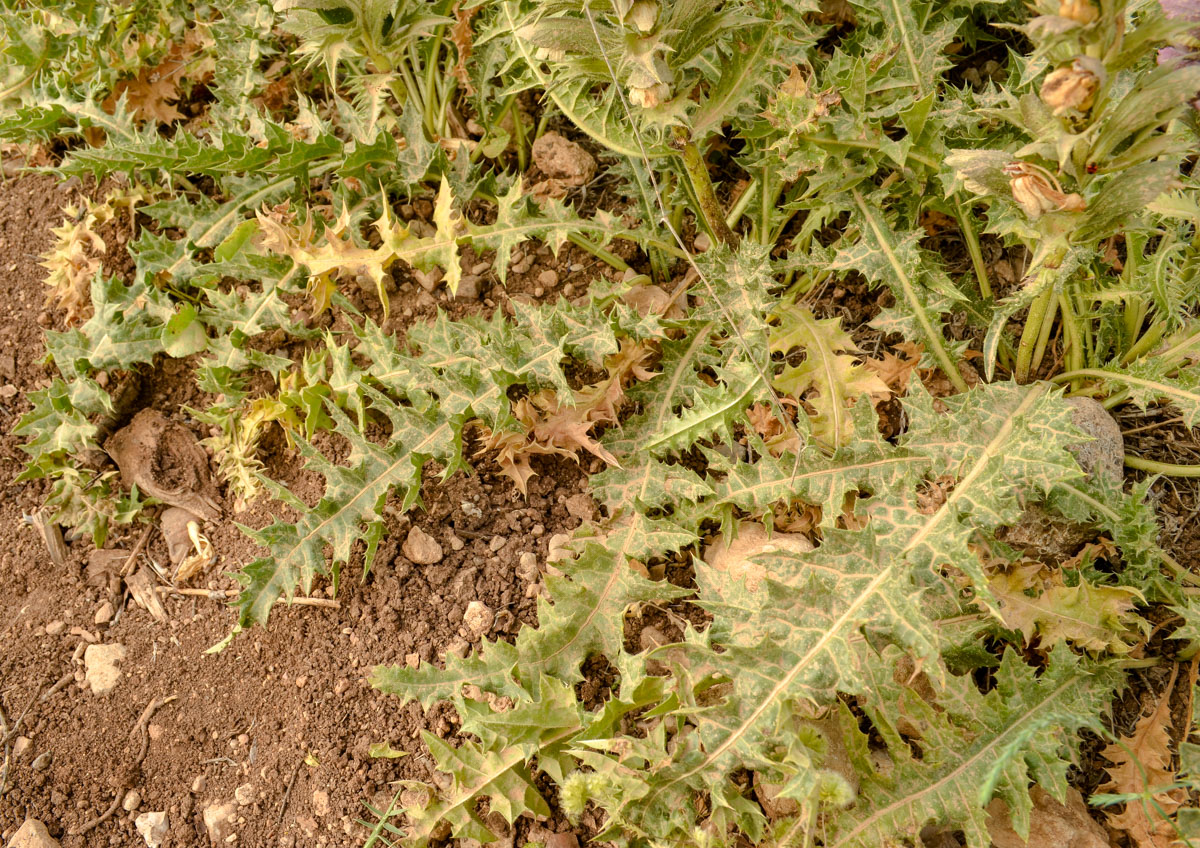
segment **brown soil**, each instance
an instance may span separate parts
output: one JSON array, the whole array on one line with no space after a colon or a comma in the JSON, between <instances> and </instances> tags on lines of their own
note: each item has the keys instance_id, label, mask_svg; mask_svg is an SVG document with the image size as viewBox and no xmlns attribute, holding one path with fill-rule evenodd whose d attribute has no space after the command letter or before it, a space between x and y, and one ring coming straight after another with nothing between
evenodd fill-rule
<instances>
[{"instance_id":1,"label":"brown soil","mask_svg":"<svg viewBox=\"0 0 1200 848\"><path fill-rule=\"evenodd\" d=\"M93 550L89 539L69 541L66 567L53 566L41 537L25 518L41 506L43 485L7 483L0 513L0 702L10 738L28 737L27 749L10 763L0 804L0 844L28 817L40 818L65 847L143 845L132 821L140 811L167 811L170 846L208 845L202 811L242 795L236 845L360 846L368 830L358 820L372 818L363 803L386 808L399 778L429 779L431 760L419 738L422 731L451 736L456 728L453 711L406 706L371 689L365 679L374 664L438 661L449 645L470 639L462 619L467 603L479 599L497 613L490 638L510 638L521 623L535 622L535 575L517 576L520 554L531 550L543 561L552 535L578 526L565 504L582 489L583 471L569 460L539 464L526 501L486 464L476 475L439 482L431 471L422 494L426 510L401 516L398 504L388 504L389 535L367 577L357 561L342 571L337 608L277 606L267 627L246 631L220 654L204 653L231 632L235 611L208 597L165 597L166 622L159 622L125 595L88 582L84 569ZM43 328L58 319L43 306L44 272L37 262L74 191L41 176L9 180L0 197L0 402L0 477L12 482L25 464L13 427L29 405L23 394L47 384L53 370L41 364ZM231 573L260 553L233 523L261 527L289 509L263 497L235 516L231 497L222 496L223 518L205 526L221 560L195 583L215 591L235 588ZM202 437L182 406L204 402L182 362L167 359L144 376L132 413L148 407ZM543 298L584 292L592 261L570 250L556 259L535 252L528 269L510 276L509 291ZM320 497L322 483L279 438L267 437L263 459L272 474L310 504ZM125 646L119 685L107 695L95 696L83 681L82 648L92 642ZM437 539L447 554L436 566L413 565L399 550L413 521ZM85 835L70 835L133 788L141 797L136 811L123 810ZM146 754L138 767L141 732L131 733L151 701L174 696L149 719ZM480 301L450 303L454 313L504 306L486 280ZM165 542L154 530L139 560L169 563ZM140 525L114 534L105 547L132 550L143 530ZM381 741L410 754L400 759L371 758L370 747ZM434 313L434 296L416 308L397 319L405 324ZM109 625L96 625L96 611L108 601L117 609ZM554 284L537 283L539 273L552 268L559 277ZM327 600L335 593L320 581L313 596ZM330 437L317 445L336 457L338 445Z\"/></svg>"}]
</instances>

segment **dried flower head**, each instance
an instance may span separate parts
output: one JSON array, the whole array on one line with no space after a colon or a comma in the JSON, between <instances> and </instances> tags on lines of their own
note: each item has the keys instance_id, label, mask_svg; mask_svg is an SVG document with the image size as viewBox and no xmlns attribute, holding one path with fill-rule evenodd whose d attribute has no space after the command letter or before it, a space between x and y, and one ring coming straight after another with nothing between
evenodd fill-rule
<instances>
[{"instance_id":1,"label":"dried flower head","mask_svg":"<svg viewBox=\"0 0 1200 848\"><path fill-rule=\"evenodd\" d=\"M656 25L659 13L659 4L654 0L635 0L624 20L643 34L651 32Z\"/></svg>"},{"instance_id":2,"label":"dried flower head","mask_svg":"<svg viewBox=\"0 0 1200 848\"><path fill-rule=\"evenodd\" d=\"M1029 217L1035 219L1048 212L1067 211L1082 211L1086 206L1084 199L1077 193L1064 194L1058 181L1047 169L1025 162L1014 162L1004 168L1004 173L1010 177L1010 184L1013 197Z\"/></svg>"},{"instance_id":3,"label":"dried flower head","mask_svg":"<svg viewBox=\"0 0 1200 848\"><path fill-rule=\"evenodd\" d=\"M655 108L670 98L670 86L665 83L658 83L647 87L631 86L628 94L630 102L647 109Z\"/></svg>"},{"instance_id":4,"label":"dried flower head","mask_svg":"<svg viewBox=\"0 0 1200 848\"><path fill-rule=\"evenodd\" d=\"M1059 15L1081 25L1085 26L1096 21L1099 16L1099 10L1088 0L1062 0L1059 9Z\"/></svg>"},{"instance_id":5,"label":"dried flower head","mask_svg":"<svg viewBox=\"0 0 1200 848\"><path fill-rule=\"evenodd\" d=\"M1076 58L1070 67L1059 68L1050 73L1044 81L1040 92L1042 100L1052 109L1055 115L1061 115L1069 111L1086 112L1093 104L1102 80L1103 68L1095 58L1082 56Z\"/></svg>"}]
</instances>

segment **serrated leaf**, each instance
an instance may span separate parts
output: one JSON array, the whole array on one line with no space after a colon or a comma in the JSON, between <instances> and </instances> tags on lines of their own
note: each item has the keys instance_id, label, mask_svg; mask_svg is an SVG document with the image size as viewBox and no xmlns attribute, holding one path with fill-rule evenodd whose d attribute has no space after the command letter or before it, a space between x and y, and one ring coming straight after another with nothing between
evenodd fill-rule
<instances>
[{"instance_id":1,"label":"serrated leaf","mask_svg":"<svg viewBox=\"0 0 1200 848\"><path fill-rule=\"evenodd\" d=\"M890 396L888 386L854 357L859 350L847 332L841 329L841 317L817 319L807 308L793 304L780 307L775 313L780 323L771 331L770 352L786 354L797 348L803 350L806 359L799 365L786 365L773 381L778 389L798 399L811 389L817 393L804 398L818 411L812 418L812 433L826 445L836 447L846 443L853 433L848 407L860 397L870 395Z\"/></svg>"}]
</instances>

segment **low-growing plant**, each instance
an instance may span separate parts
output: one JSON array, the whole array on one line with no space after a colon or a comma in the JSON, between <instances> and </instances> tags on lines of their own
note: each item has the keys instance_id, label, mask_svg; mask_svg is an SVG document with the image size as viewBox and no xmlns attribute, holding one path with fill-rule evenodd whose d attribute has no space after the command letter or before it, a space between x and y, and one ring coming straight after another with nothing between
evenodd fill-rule
<instances>
[{"instance_id":1,"label":"low-growing plant","mask_svg":"<svg viewBox=\"0 0 1200 848\"><path fill-rule=\"evenodd\" d=\"M265 553L241 569L236 629L267 623L272 607L360 560L365 574L387 529L386 501L414 510L433 466L445 478L490 462L525 493L539 454L598 460L587 484L603 515L576 531L538 603L537 625L432 666L375 669L372 683L402 701L451 702L462 720L457 738L423 737L443 780L403 784L368 840L492 839L522 816L561 814L620 845L914 845L948 832L987 846L990 816L1028 835L1035 785L1063 800L1084 730L1113 739L1101 804L1125 804L1110 822L1131 834L1193 835L1197 824L1179 795L1196 789L1195 743L1157 743L1140 786L1108 718L1131 669L1187 657L1200 638L1199 579L1159 548L1149 480L1127 484L1075 458L1082 439L1066 394L1144 406L1174 403L1187 426L1197 423L1195 116L1198 68L1158 52L1191 44L1193 24L1145 2L1045 0L1035 10L967 0L883 4L692 0L424 2L327 0L138 4L126 10L40 0L3 6L10 66L0 93L0 136L17 145L57 144L56 173L121 183L106 203L69 208L45 264L65 329L47 333L47 354L60 373L21 422L30 479L47 479L54 518L104 541L111 524L136 520L139 504L95 458L112 417L128 413L120 388L167 357L184 360L211 403L193 410L236 511L266 491L296 514L249 533ZM409 271L456 294L469 247L505 285L512 252L528 240L585 250L613 269L581 296L396 327L395 280ZM522 177L535 140L552 126L597 150L624 199L601 207L531 196ZM313 507L268 476L257 446L273 426L326 483ZM116 203L133 219L132 273L113 276L104 263L116 244L99 233ZM1082 529L1089 543L1058 555L1013 537L1035 519ZM750 526L805 536L725 561L714 555ZM651 607L665 615L676 638L640 642L636 622ZM578 685L601 657L614 682L599 700L582 700ZM1024 269L1010 291L993 278L984 245ZM875 305L837 313L832 288L875 293ZM397 208L414 197L430 203L430 221L409 221ZM1127 465L1186 476L1195 470L1128 456ZM936 250L930 232L952 232L962 261ZM324 430L344 448L336 462L316 447ZM969 51L997 56L984 82ZM1151 619L1169 635L1151 647Z\"/></svg>"}]
</instances>

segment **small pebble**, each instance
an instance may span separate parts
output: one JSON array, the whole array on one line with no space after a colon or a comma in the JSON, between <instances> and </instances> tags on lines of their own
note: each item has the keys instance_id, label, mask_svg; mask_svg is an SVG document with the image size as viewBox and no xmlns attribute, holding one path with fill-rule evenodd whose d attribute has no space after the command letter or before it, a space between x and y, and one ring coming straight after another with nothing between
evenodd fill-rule
<instances>
[{"instance_id":1,"label":"small pebble","mask_svg":"<svg viewBox=\"0 0 1200 848\"><path fill-rule=\"evenodd\" d=\"M448 657L452 655L461 658L466 656L470 649L470 644L464 639L460 638L456 638L445 648L445 656Z\"/></svg>"},{"instance_id":2,"label":"small pebble","mask_svg":"<svg viewBox=\"0 0 1200 848\"><path fill-rule=\"evenodd\" d=\"M308 675L299 675L295 681L295 685L299 688L303 688L307 684L308 680Z\"/></svg>"},{"instance_id":3,"label":"small pebble","mask_svg":"<svg viewBox=\"0 0 1200 848\"><path fill-rule=\"evenodd\" d=\"M141 796L137 789L131 789L126 794L121 807L127 812L131 812L137 809L141 804Z\"/></svg>"},{"instance_id":4,"label":"small pebble","mask_svg":"<svg viewBox=\"0 0 1200 848\"><path fill-rule=\"evenodd\" d=\"M313 814L319 817L325 817L330 811L330 801L328 792L321 790L315 790L312 796L312 806Z\"/></svg>"},{"instance_id":5,"label":"small pebble","mask_svg":"<svg viewBox=\"0 0 1200 848\"><path fill-rule=\"evenodd\" d=\"M485 261L483 262L479 262L472 266L471 273L481 277L484 274L491 268L491 264Z\"/></svg>"},{"instance_id":6,"label":"small pebble","mask_svg":"<svg viewBox=\"0 0 1200 848\"><path fill-rule=\"evenodd\" d=\"M501 536L494 536L489 543L489 550L494 553L500 550L507 542L507 537Z\"/></svg>"},{"instance_id":7,"label":"small pebble","mask_svg":"<svg viewBox=\"0 0 1200 848\"><path fill-rule=\"evenodd\" d=\"M545 270L540 273L537 278L537 282L543 286L550 287L557 285L558 281L558 274L553 270Z\"/></svg>"},{"instance_id":8,"label":"small pebble","mask_svg":"<svg viewBox=\"0 0 1200 848\"><path fill-rule=\"evenodd\" d=\"M545 532L545 528L542 524L538 523L539 524L534 524L529 533L534 537L539 537L543 536Z\"/></svg>"},{"instance_id":9,"label":"small pebble","mask_svg":"<svg viewBox=\"0 0 1200 848\"><path fill-rule=\"evenodd\" d=\"M350 687L350 683L348 679L344 678L339 678L334 685L334 694L340 696L344 694Z\"/></svg>"},{"instance_id":10,"label":"small pebble","mask_svg":"<svg viewBox=\"0 0 1200 848\"><path fill-rule=\"evenodd\" d=\"M256 795L255 789L253 785L248 782L237 787L234 792L234 797L239 806L247 806L253 803Z\"/></svg>"},{"instance_id":11,"label":"small pebble","mask_svg":"<svg viewBox=\"0 0 1200 848\"><path fill-rule=\"evenodd\" d=\"M562 292L564 296L568 298L572 297L575 293L575 286L571 283L567 283L563 288Z\"/></svg>"},{"instance_id":12,"label":"small pebble","mask_svg":"<svg viewBox=\"0 0 1200 848\"><path fill-rule=\"evenodd\" d=\"M60 634L64 631L66 626L64 621L60 620L55 620L46 625L45 629L47 634L51 636L56 636Z\"/></svg>"},{"instance_id":13,"label":"small pebble","mask_svg":"<svg viewBox=\"0 0 1200 848\"><path fill-rule=\"evenodd\" d=\"M34 771L43 771L49 768L52 760L51 752L45 751L33 760L31 767Z\"/></svg>"},{"instance_id":14,"label":"small pebble","mask_svg":"<svg viewBox=\"0 0 1200 848\"><path fill-rule=\"evenodd\" d=\"M531 552L521 553L517 570L517 574L524 582L533 582L538 578L539 574L538 564L536 555Z\"/></svg>"},{"instance_id":15,"label":"small pebble","mask_svg":"<svg viewBox=\"0 0 1200 848\"><path fill-rule=\"evenodd\" d=\"M438 563L443 559L444 553L439 543L419 527L414 526L410 531L402 546L402 551L405 556L414 563L420 565L430 565Z\"/></svg>"},{"instance_id":16,"label":"small pebble","mask_svg":"<svg viewBox=\"0 0 1200 848\"><path fill-rule=\"evenodd\" d=\"M545 289L541 286L536 286L533 291L533 296L541 298L545 293Z\"/></svg>"},{"instance_id":17,"label":"small pebble","mask_svg":"<svg viewBox=\"0 0 1200 848\"><path fill-rule=\"evenodd\" d=\"M194 794L200 794L206 789L206 778L202 775L201 775L194 778L191 785L191 792Z\"/></svg>"},{"instance_id":18,"label":"small pebble","mask_svg":"<svg viewBox=\"0 0 1200 848\"><path fill-rule=\"evenodd\" d=\"M94 617L94 623L98 625L107 625L112 619L115 612L113 604L108 601L104 601L97 610Z\"/></svg>"},{"instance_id":19,"label":"small pebble","mask_svg":"<svg viewBox=\"0 0 1200 848\"><path fill-rule=\"evenodd\" d=\"M476 637L481 636L490 631L495 619L494 613L488 606L477 600L469 603L464 614L464 624Z\"/></svg>"}]
</instances>

